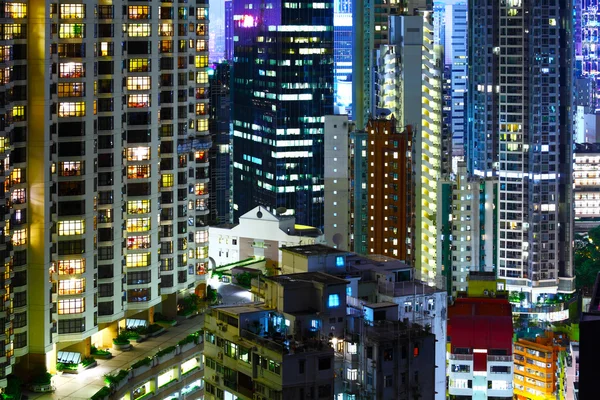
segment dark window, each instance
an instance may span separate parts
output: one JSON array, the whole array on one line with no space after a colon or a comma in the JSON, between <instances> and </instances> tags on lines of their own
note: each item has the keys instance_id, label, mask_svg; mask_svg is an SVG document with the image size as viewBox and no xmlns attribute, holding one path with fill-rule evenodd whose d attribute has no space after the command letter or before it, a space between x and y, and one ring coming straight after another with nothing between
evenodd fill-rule
<instances>
[{"instance_id":1,"label":"dark window","mask_svg":"<svg viewBox=\"0 0 600 400\"><path fill-rule=\"evenodd\" d=\"M111 315L113 314L114 306L112 301L108 302L99 302L98 305L98 315L102 316L107 315Z\"/></svg>"},{"instance_id":2,"label":"dark window","mask_svg":"<svg viewBox=\"0 0 600 400\"><path fill-rule=\"evenodd\" d=\"M98 268L98 278L101 279L108 279L114 277L114 267L111 263L107 265L99 265Z\"/></svg>"},{"instance_id":3,"label":"dark window","mask_svg":"<svg viewBox=\"0 0 600 400\"><path fill-rule=\"evenodd\" d=\"M14 347L17 348L23 348L27 346L27 332L22 332L24 333L17 333L15 334L14 343Z\"/></svg>"},{"instance_id":4,"label":"dark window","mask_svg":"<svg viewBox=\"0 0 600 400\"><path fill-rule=\"evenodd\" d=\"M369 359L373 359L373 348L372 346L368 346L366 352L367 358Z\"/></svg>"},{"instance_id":5,"label":"dark window","mask_svg":"<svg viewBox=\"0 0 600 400\"><path fill-rule=\"evenodd\" d=\"M85 200L77 200L75 201L62 201L58 203L58 215L60 216L81 215L85 214Z\"/></svg>"},{"instance_id":6,"label":"dark window","mask_svg":"<svg viewBox=\"0 0 600 400\"><path fill-rule=\"evenodd\" d=\"M98 259L101 260L112 260L114 257L114 250L113 246L102 246L98 248Z\"/></svg>"},{"instance_id":7,"label":"dark window","mask_svg":"<svg viewBox=\"0 0 600 400\"><path fill-rule=\"evenodd\" d=\"M127 275L127 284L130 285L142 284L146 284L151 282L151 275L150 271L142 271L138 272L128 272Z\"/></svg>"},{"instance_id":8,"label":"dark window","mask_svg":"<svg viewBox=\"0 0 600 400\"><path fill-rule=\"evenodd\" d=\"M318 361L318 370L327 370L331 369L331 358L319 358Z\"/></svg>"},{"instance_id":9,"label":"dark window","mask_svg":"<svg viewBox=\"0 0 600 400\"><path fill-rule=\"evenodd\" d=\"M112 297L114 294L114 288L113 283L98 284L98 296L102 298L103 297Z\"/></svg>"},{"instance_id":10,"label":"dark window","mask_svg":"<svg viewBox=\"0 0 600 400\"><path fill-rule=\"evenodd\" d=\"M150 130L129 130L126 132L127 142L130 143L146 143L150 142L151 138L151 135Z\"/></svg>"},{"instance_id":11,"label":"dark window","mask_svg":"<svg viewBox=\"0 0 600 400\"><path fill-rule=\"evenodd\" d=\"M79 318L75 319L58 320L58 334L79 333L85 331L85 318Z\"/></svg>"},{"instance_id":12,"label":"dark window","mask_svg":"<svg viewBox=\"0 0 600 400\"><path fill-rule=\"evenodd\" d=\"M300 374L304 374L305 372L305 365L306 361L304 360L299 360L299 372Z\"/></svg>"},{"instance_id":13,"label":"dark window","mask_svg":"<svg viewBox=\"0 0 600 400\"><path fill-rule=\"evenodd\" d=\"M27 325L27 313L26 311L21 313L17 313L14 315L13 326L15 328L20 328L26 325Z\"/></svg>"},{"instance_id":14,"label":"dark window","mask_svg":"<svg viewBox=\"0 0 600 400\"><path fill-rule=\"evenodd\" d=\"M13 305L15 307L23 307L27 305L27 293L28 292L25 291L21 292L16 292L14 296Z\"/></svg>"},{"instance_id":15,"label":"dark window","mask_svg":"<svg viewBox=\"0 0 600 400\"><path fill-rule=\"evenodd\" d=\"M63 143L58 143L58 157L64 157L81 156L85 155L85 142L67 142Z\"/></svg>"},{"instance_id":16,"label":"dark window","mask_svg":"<svg viewBox=\"0 0 600 400\"><path fill-rule=\"evenodd\" d=\"M160 286L166 288L174 287L173 286L173 275L162 275L161 277L161 281Z\"/></svg>"},{"instance_id":17,"label":"dark window","mask_svg":"<svg viewBox=\"0 0 600 400\"><path fill-rule=\"evenodd\" d=\"M82 254L85 250L85 239L80 239L80 240L58 241L58 254L61 255Z\"/></svg>"}]
</instances>

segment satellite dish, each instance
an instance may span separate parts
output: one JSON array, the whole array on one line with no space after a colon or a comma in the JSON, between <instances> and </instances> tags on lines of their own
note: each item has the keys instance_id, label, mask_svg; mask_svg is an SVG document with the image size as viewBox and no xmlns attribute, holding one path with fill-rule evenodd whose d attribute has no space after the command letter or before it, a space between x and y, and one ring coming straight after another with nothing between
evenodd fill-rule
<instances>
[{"instance_id":1,"label":"satellite dish","mask_svg":"<svg viewBox=\"0 0 600 400\"><path fill-rule=\"evenodd\" d=\"M276 209L277 216L278 215L282 215L286 213L287 212L287 208L285 207L280 207Z\"/></svg>"}]
</instances>

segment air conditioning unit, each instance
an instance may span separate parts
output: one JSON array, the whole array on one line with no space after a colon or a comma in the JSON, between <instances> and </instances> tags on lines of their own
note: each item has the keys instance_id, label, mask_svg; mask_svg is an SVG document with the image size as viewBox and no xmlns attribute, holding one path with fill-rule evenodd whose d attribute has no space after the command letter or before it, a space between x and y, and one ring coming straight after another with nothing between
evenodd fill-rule
<instances>
[{"instance_id":1,"label":"air conditioning unit","mask_svg":"<svg viewBox=\"0 0 600 400\"><path fill-rule=\"evenodd\" d=\"M228 325L224 324L220 326L221 331L226 332L227 330L227 326Z\"/></svg>"},{"instance_id":2,"label":"air conditioning unit","mask_svg":"<svg viewBox=\"0 0 600 400\"><path fill-rule=\"evenodd\" d=\"M223 353L221 352L218 353L218 358L219 360L223 360Z\"/></svg>"},{"instance_id":3,"label":"air conditioning unit","mask_svg":"<svg viewBox=\"0 0 600 400\"><path fill-rule=\"evenodd\" d=\"M219 383L219 377L218 375L214 375L212 378L215 383Z\"/></svg>"}]
</instances>

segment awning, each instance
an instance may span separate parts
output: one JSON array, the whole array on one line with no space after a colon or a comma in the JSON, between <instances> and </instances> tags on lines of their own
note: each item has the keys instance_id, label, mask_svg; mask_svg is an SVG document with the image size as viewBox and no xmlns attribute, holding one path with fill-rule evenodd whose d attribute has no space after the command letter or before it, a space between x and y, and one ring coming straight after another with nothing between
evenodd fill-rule
<instances>
[{"instance_id":1,"label":"awning","mask_svg":"<svg viewBox=\"0 0 600 400\"><path fill-rule=\"evenodd\" d=\"M148 323L148 321L139 319L127 319L126 322L126 329L133 330L139 327L147 327Z\"/></svg>"},{"instance_id":2,"label":"awning","mask_svg":"<svg viewBox=\"0 0 600 400\"><path fill-rule=\"evenodd\" d=\"M58 351L57 356L57 362L59 362L65 364L79 364L81 361L81 354L77 352Z\"/></svg>"}]
</instances>

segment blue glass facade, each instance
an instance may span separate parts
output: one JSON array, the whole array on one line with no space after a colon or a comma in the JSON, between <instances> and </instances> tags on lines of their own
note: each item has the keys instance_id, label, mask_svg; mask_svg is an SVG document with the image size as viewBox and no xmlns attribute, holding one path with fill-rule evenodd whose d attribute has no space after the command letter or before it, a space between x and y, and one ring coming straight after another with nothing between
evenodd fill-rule
<instances>
[{"instance_id":1,"label":"blue glass facade","mask_svg":"<svg viewBox=\"0 0 600 400\"><path fill-rule=\"evenodd\" d=\"M297 223L323 228L323 128L324 116L333 113L333 0L320 3L305 1L291 3L277 2L265 4L256 0L243 0L234 3L234 51L232 76L234 213L235 219L259 204L277 212L296 216Z\"/></svg>"},{"instance_id":2,"label":"blue glass facade","mask_svg":"<svg viewBox=\"0 0 600 400\"><path fill-rule=\"evenodd\" d=\"M351 0L334 0L334 88L336 113L343 114L351 114L352 96L352 42L353 38L352 27L352 4Z\"/></svg>"}]
</instances>

